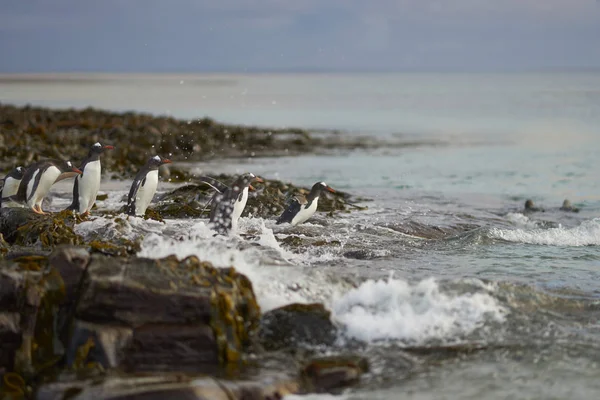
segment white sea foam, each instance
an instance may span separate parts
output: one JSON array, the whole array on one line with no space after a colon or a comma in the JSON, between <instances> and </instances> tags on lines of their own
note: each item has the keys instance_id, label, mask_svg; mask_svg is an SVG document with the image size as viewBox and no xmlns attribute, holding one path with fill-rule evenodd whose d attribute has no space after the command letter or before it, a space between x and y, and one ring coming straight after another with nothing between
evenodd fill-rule
<instances>
[{"instance_id":1,"label":"white sea foam","mask_svg":"<svg viewBox=\"0 0 600 400\"><path fill-rule=\"evenodd\" d=\"M344 328L346 336L366 342L385 340L397 340L413 344L423 343L429 340L436 339L451 341L456 338L470 333L484 325L486 321L503 321L506 311L486 289L481 292L460 294L455 295L442 293L434 279L426 279L413 286L402 280L389 279L376 281L370 280L333 301L333 319Z\"/></svg>"},{"instance_id":2,"label":"white sea foam","mask_svg":"<svg viewBox=\"0 0 600 400\"><path fill-rule=\"evenodd\" d=\"M516 226L522 228L536 228L539 226L537 221L533 221L528 217L521 213L509 213L506 215L506 219L507 219Z\"/></svg>"},{"instance_id":3,"label":"white sea foam","mask_svg":"<svg viewBox=\"0 0 600 400\"><path fill-rule=\"evenodd\" d=\"M513 229L515 230L494 228L490 229L490 236L494 238L515 242L531 244L562 246L575 246L600 245L600 219L595 219L583 222L581 225L571 228L560 227L548 229Z\"/></svg>"},{"instance_id":4,"label":"white sea foam","mask_svg":"<svg viewBox=\"0 0 600 400\"><path fill-rule=\"evenodd\" d=\"M270 251L276 256L283 253L285 255L286 251L280 248L273 235L272 231L264 226L264 222L254 221L253 226L258 230L256 243L261 246L248 246L248 243L235 236L227 237L219 236L213 237L214 231L210 230L204 222L198 222L191 226L186 226L185 232L193 232L189 237L171 238L159 233L152 233L145 236L138 257L159 258L174 254L181 259L193 254L202 260L211 262L215 267L225 267L234 266L237 270L250 278L260 305L264 311L291 303L326 302L336 293L347 289L347 283L332 281L319 271L307 271L287 263L283 264L272 257L264 255Z\"/></svg>"},{"instance_id":5,"label":"white sea foam","mask_svg":"<svg viewBox=\"0 0 600 400\"><path fill-rule=\"evenodd\" d=\"M119 237L123 237L132 240L141 235L152 233L161 233L168 225L159 221L149 220L145 220L140 217L132 217L122 214L118 223L113 218L97 217L90 219L92 220L85 221L75 226L75 232L87 239L99 234L105 239L110 240Z\"/></svg>"}]
</instances>

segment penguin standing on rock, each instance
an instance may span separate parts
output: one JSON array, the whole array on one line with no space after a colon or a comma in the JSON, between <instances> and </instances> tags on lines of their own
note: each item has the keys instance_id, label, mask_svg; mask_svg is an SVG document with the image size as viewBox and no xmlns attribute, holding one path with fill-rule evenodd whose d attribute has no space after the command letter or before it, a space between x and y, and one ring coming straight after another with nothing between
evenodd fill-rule
<instances>
[{"instance_id":1,"label":"penguin standing on rock","mask_svg":"<svg viewBox=\"0 0 600 400\"><path fill-rule=\"evenodd\" d=\"M317 209L318 200L321 193L326 190L332 193L336 191L323 182L316 182L313 186L308 196L298 195L294 196L289 202L287 207L278 219L277 218L276 224L289 223L293 226L303 223L311 217Z\"/></svg>"},{"instance_id":2,"label":"penguin standing on rock","mask_svg":"<svg viewBox=\"0 0 600 400\"><path fill-rule=\"evenodd\" d=\"M98 142L91 146L87 156L83 161L79 169L83 172L75 178L73 189L73 200L68 209L76 211L77 213L87 215L90 211L95 202L100 185L101 177L101 170L100 155L106 150L115 148L109 145L104 146Z\"/></svg>"},{"instance_id":3,"label":"penguin standing on rock","mask_svg":"<svg viewBox=\"0 0 600 400\"><path fill-rule=\"evenodd\" d=\"M126 214L133 216L144 216L147 208L151 202L157 189L158 181L158 170L161 165L171 163L170 160L157 155L150 158L140 171L136 174L129 193L126 208Z\"/></svg>"},{"instance_id":4,"label":"penguin standing on rock","mask_svg":"<svg viewBox=\"0 0 600 400\"><path fill-rule=\"evenodd\" d=\"M12 202L8 202L8 198L17 194L19 186L25 172L25 170L22 166L18 166L9 172L1 182L0 180L0 207L7 207Z\"/></svg>"},{"instance_id":5,"label":"penguin standing on rock","mask_svg":"<svg viewBox=\"0 0 600 400\"><path fill-rule=\"evenodd\" d=\"M52 185L56 182L81 174L81 170L77 168L69 161L64 161L51 159L37 162L28 167L25 172L21 181L16 195L10 198L18 202L24 203L36 213L41 214L45 214L41 208L42 201L49 191Z\"/></svg>"},{"instance_id":6,"label":"penguin standing on rock","mask_svg":"<svg viewBox=\"0 0 600 400\"><path fill-rule=\"evenodd\" d=\"M209 223L214 230L219 234L225 235L231 230L237 230L237 223L247 203L249 189L254 189L251 185L252 182L264 182L262 179L251 173L247 173L240 176L231 186L220 193L217 193L214 199L214 204L211 210Z\"/></svg>"}]
</instances>

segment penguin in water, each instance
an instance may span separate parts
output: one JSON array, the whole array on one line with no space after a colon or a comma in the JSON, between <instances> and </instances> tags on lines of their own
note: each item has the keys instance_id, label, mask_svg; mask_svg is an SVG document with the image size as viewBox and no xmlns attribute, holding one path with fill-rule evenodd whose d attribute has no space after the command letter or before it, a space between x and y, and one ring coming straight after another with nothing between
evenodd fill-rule
<instances>
[{"instance_id":1,"label":"penguin in water","mask_svg":"<svg viewBox=\"0 0 600 400\"><path fill-rule=\"evenodd\" d=\"M100 156L105 150L114 149L114 147L110 145L103 146L101 143L97 142L90 147L87 157L83 161L79 169L83 172L75 178L73 189L73 200L68 209L76 211L77 213L87 215L90 211L95 202L100 185L101 177L101 169Z\"/></svg>"},{"instance_id":2,"label":"penguin in water","mask_svg":"<svg viewBox=\"0 0 600 400\"><path fill-rule=\"evenodd\" d=\"M0 180L0 207L7 207L17 204L9 201L9 197L16 195L18 191L19 185L23 177L25 170L22 166L18 166L9 172L1 182Z\"/></svg>"},{"instance_id":3,"label":"penguin in water","mask_svg":"<svg viewBox=\"0 0 600 400\"><path fill-rule=\"evenodd\" d=\"M580 211L579 208L572 206L571 202L567 199L566 198L563 202L562 206L560 208L561 211L572 212L578 213Z\"/></svg>"},{"instance_id":4,"label":"penguin in water","mask_svg":"<svg viewBox=\"0 0 600 400\"><path fill-rule=\"evenodd\" d=\"M252 182L264 182L262 179L251 173L246 173L237 178L229 188L226 188L222 193L217 193L213 199L215 203L211 209L209 224L218 234L226 235L230 230L237 230L237 223L246 205L248 197L248 190L255 190L251 185Z\"/></svg>"},{"instance_id":5,"label":"penguin in water","mask_svg":"<svg viewBox=\"0 0 600 400\"><path fill-rule=\"evenodd\" d=\"M126 208L126 214L133 216L144 216L147 208L151 202L157 189L158 181L158 170L161 165L171 163L170 160L157 155L150 158L140 171L136 174L129 192Z\"/></svg>"},{"instance_id":6,"label":"penguin in water","mask_svg":"<svg viewBox=\"0 0 600 400\"><path fill-rule=\"evenodd\" d=\"M37 162L28 167L25 172L21 181L16 195L10 198L16 201L24 203L36 213L41 214L45 214L41 207L42 202L44 198L48 193L52 185L56 182L81 174L81 170L77 168L69 161L64 161L51 159Z\"/></svg>"},{"instance_id":7,"label":"penguin in water","mask_svg":"<svg viewBox=\"0 0 600 400\"><path fill-rule=\"evenodd\" d=\"M322 192L326 190L332 193L336 191L323 182L316 182L313 186L308 196L298 195L292 197L287 207L278 219L275 224L290 223L293 227L304 222L310 218L316 212L318 200Z\"/></svg>"},{"instance_id":8,"label":"penguin in water","mask_svg":"<svg viewBox=\"0 0 600 400\"><path fill-rule=\"evenodd\" d=\"M535 206L532 200L531 199L527 199L524 205L524 208L523 213L539 212L543 212L546 211L542 208Z\"/></svg>"}]
</instances>

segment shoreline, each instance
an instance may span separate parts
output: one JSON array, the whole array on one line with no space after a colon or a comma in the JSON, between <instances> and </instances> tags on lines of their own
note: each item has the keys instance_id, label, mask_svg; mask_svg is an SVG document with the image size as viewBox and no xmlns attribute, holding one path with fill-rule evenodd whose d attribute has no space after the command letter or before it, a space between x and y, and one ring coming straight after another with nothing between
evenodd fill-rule
<instances>
[{"instance_id":1,"label":"shoreline","mask_svg":"<svg viewBox=\"0 0 600 400\"><path fill-rule=\"evenodd\" d=\"M206 161L219 157L228 158L270 156L289 156L331 150L379 147L380 143L376 139L349 135L341 135L339 131L313 131L296 128L273 128L220 123L210 118L201 118L185 120L139 112L113 112L89 107L77 110L73 108L60 109L32 106L17 106L0 103L0 169L9 170L18 165L27 165L44 158L69 159L76 163L85 156L90 145L97 141L113 145L117 148L103 156L103 168L114 178L127 178L142 165L148 157L157 154L170 157L174 162L181 161L191 162Z\"/></svg>"}]
</instances>

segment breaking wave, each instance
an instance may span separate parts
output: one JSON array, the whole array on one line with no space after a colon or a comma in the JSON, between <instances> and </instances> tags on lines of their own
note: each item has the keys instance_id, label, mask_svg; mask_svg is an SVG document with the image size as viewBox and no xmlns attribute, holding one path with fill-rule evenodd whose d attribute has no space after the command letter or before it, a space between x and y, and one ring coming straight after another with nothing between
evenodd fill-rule
<instances>
[{"instance_id":1,"label":"breaking wave","mask_svg":"<svg viewBox=\"0 0 600 400\"><path fill-rule=\"evenodd\" d=\"M487 291L452 295L442 293L435 279L426 279L413 286L403 280L390 279L374 281L370 279L333 302L333 313L335 321L344 327L346 336L366 342L386 340L399 340L408 344L423 343L433 340L449 341L468 334L481 327L488 321L503 322L507 310Z\"/></svg>"},{"instance_id":2,"label":"breaking wave","mask_svg":"<svg viewBox=\"0 0 600 400\"><path fill-rule=\"evenodd\" d=\"M492 228L489 233L490 237L513 242L542 245L565 246L577 246L600 245L600 219L597 218L592 220L583 222L579 226L571 228L559 227L547 229L508 229Z\"/></svg>"}]
</instances>

